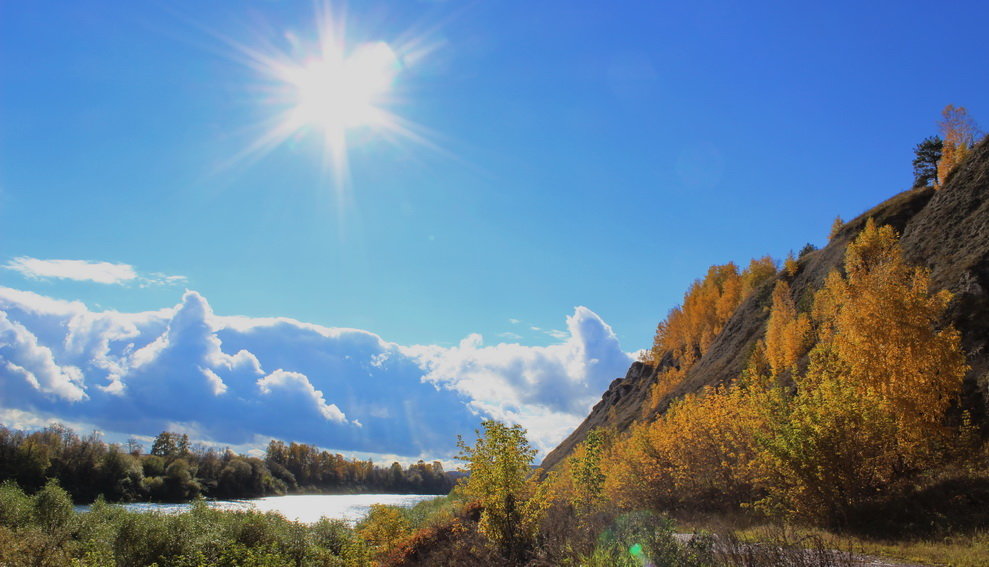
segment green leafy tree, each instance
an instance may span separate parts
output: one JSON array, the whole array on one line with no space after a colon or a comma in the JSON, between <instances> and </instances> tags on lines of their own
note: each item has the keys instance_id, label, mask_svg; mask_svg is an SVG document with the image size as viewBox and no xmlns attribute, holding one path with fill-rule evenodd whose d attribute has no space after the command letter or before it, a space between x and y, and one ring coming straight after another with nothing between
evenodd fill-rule
<instances>
[{"instance_id":1,"label":"green leafy tree","mask_svg":"<svg viewBox=\"0 0 989 567\"><path fill-rule=\"evenodd\" d=\"M914 187L923 187L935 185L937 182L937 177L938 163L942 157L943 141L939 136L931 136L916 145L914 149L915 157L912 163L914 176Z\"/></svg>"},{"instance_id":2,"label":"green leafy tree","mask_svg":"<svg viewBox=\"0 0 989 567\"><path fill-rule=\"evenodd\" d=\"M66 544L71 539L74 514L72 501L68 493L58 485L57 481L49 480L45 487L33 496L34 522L46 535L33 546L31 561L24 564L40 566L55 565L64 565L68 563ZM0 564L9 565L5 561L0 560Z\"/></svg>"},{"instance_id":3,"label":"green leafy tree","mask_svg":"<svg viewBox=\"0 0 989 567\"><path fill-rule=\"evenodd\" d=\"M175 458L189 455L189 439L187 434L179 434L165 431L158 435L152 445L151 454L167 458Z\"/></svg>"},{"instance_id":4,"label":"green leafy tree","mask_svg":"<svg viewBox=\"0 0 989 567\"><path fill-rule=\"evenodd\" d=\"M547 505L546 487L535 480L531 466L537 451L531 448L525 436L525 429L518 425L508 426L493 419L482 422L484 433L477 431L478 438L472 447L458 437L458 446L462 452L455 457L467 463L463 471L471 473L461 483L461 488L468 497L479 502L483 508L480 523L481 532L497 546L505 559L514 564L523 563L534 545L538 521Z\"/></svg>"},{"instance_id":5,"label":"green leafy tree","mask_svg":"<svg viewBox=\"0 0 989 567\"><path fill-rule=\"evenodd\" d=\"M599 503L606 478L601 467L602 455L609 441L607 431L600 428L596 428L589 432L582 444L571 459L571 474L576 493L578 508L591 509Z\"/></svg>"},{"instance_id":6,"label":"green leafy tree","mask_svg":"<svg viewBox=\"0 0 989 567\"><path fill-rule=\"evenodd\" d=\"M36 518L36 523L50 533L63 529L69 524L73 515L73 506L71 498L67 492L58 485L57 481L49 480L45 487L34 496L34 510Z\"/></svg>"}]
</instances>

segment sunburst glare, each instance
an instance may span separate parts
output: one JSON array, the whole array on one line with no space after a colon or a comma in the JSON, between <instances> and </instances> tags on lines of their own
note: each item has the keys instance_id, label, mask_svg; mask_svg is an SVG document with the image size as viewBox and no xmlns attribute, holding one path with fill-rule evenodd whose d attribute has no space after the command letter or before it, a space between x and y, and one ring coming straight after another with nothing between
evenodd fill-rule
<instances>
[{"instance_id":1,"label":"sunburst glare","mask_svg":"<svg viewBox=\"0 0 989 567\"><path fill-rule=\"evenodd\" d=\"M291 139L319 135L325 155L324 165L331 169L339 197L349 184L348 148L359 133L362 140L377 138L405 138L428 145L414 126L391 111L396 102L395 86L410 63L419 60L432 49L421 39L394 44L383 41L370 41L348 45L342 20L334 20L325 6L317 12L317 26L315 40L308 43L291 34L286 34L291 50L287 51L269 47L265 49L237 45L237 50L247 57L249 64L267 78L269 95L264 102L271 115L270 127L244 152L251 155L263 154Z\"/></svg>"},{"instance_id":2,"label":"sunburst glare","mask_svg":"<svg viewBox=\"0 0 989 567\"><path fill-rule=\"evenodd\" d=\"M285 69L284 81L295 89L295 104L292 110L290 120L295 127L300 128L310 125L318 126L328 133L337 133L355 127L387 124L386 114L377 106L388 95L400 64L393 50L384 41L361 46L348 57L343 57L340 52L324 53L321 59L310 62L302 67Z\"/></svg>"}]
</instances>

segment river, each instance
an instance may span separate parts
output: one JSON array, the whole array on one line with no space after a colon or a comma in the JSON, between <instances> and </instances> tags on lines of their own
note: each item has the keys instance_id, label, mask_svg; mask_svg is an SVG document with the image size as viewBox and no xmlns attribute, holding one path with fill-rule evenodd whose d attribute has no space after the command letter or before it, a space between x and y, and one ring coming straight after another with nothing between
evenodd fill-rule
<instances>
[{"instance_id":1,"label":"river","mask_svg":"<svg viewBox=\"0 0 989 567\"><path fill-rule=\"evenodd\" d=\"M257 510L263 512L275 511L288 519L305 523L314 523L323 517L343 520L354 523L363 518L368 512L372 504L383 504L403 506L411 506L421 501L436 498L436 495L380 494L348 494L344 495L291 495L239 500L215 500L207 501L208 506L223 510ZM169 513L180 513L186 511L191 507L190 503L175 504L157 503L131 503L120 505L134 511ZM76 506L77 511L84 512L88 510L89 506Z\"/></svg>"}]
</instances>

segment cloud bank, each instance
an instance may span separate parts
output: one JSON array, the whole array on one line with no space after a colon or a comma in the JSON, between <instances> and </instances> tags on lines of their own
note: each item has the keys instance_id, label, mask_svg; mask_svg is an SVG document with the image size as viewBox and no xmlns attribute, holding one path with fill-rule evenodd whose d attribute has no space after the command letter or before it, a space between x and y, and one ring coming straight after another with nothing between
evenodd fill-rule
<instances>
[{"instance_id":1,"label":"cloud bank","mask_svg":"<svg viewBox=\"0 0 989 567\"><path fill-rule=\"evenodd\" d=\"M234 445L261 443L270 438L309 443L339 451L448 458L455 452L456 434L470 436L482 419L496 418L524 425L534 446L547 452L581 421L613 378L623 375L631 359L622 351L613 330L589 309L577 306L557 344L539 348L507 343L486 345L480 335L472 334L453 347L396 344L364 330L326 327L286 318L257 318L215 315L204 296L187 291L178 305L154 311L130 313L92 311L85 305L0 286L0 420L6 415L92 424L110 433L152 435L166 429L180 430L204 441Z\"/></svg>"}]
</instances>

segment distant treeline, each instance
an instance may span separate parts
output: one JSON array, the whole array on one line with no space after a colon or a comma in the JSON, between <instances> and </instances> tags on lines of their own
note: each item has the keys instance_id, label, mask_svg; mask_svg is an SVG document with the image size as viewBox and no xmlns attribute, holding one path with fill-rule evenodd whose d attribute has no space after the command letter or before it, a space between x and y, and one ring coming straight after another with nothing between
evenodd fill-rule
<instances>
[{"instance_id":1,"label":"distant treeline","mask_svg":"<svg viewBox=\"0 0 989 567\"><path fill-rule=\"evenodd\" d=\"M39 431L29 433L0 426L0 481L13 480L30 493L39 490L50 479L56 479L76 502L91 502L101 495L109 501L183 501L201 496L219 498L245 498L299 492L389 492L445 495L455 484L438 461L428 465L421 461L404 468L397 462L386 468L375 466L371 460L353 460L304 444L271 441L264 459L191 444L187 435L165 432L157 436L148 454L137 441L128 442L127 447L104 442L97 433L81 437L65 426L56 424Z\"/></svg>"}]
</instances>

